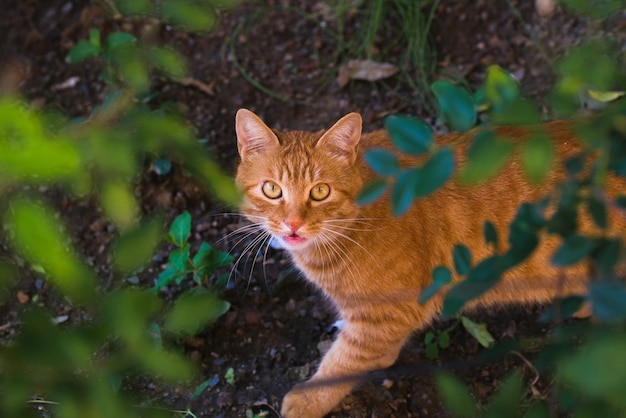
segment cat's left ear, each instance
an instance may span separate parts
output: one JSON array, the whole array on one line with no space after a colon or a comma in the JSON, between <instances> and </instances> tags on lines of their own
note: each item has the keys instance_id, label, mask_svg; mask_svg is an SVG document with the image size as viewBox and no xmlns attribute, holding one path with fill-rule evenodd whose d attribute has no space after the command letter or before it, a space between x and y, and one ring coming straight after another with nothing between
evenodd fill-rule
<instances>
[{"instance_id":1,"label":"cat's left ear","mask_svg":"<svg viewBox=\"0 0 626 418\"><path fill-rule=\"evenodd\" d=\"M278 139L276 135L256 114L244 108L237 110L235 126L237 138L239 154L243 160L255 153L264 151L279 145Z\"/></svg>"},{"instance_id":2,"label":"cat's left ear","mask_svg":"<svg viewBox=\"0 0 626 418\"><path fill-rule=\"evenodd\" d=\"M361 138L362 126L362 117L357 113L350 113L339 120L327 131L322 136L317 143L316 148L325 148L334 156L346 159L351 163L355 161L357 154L356 147Z\"/></svg>"}]
</instances>

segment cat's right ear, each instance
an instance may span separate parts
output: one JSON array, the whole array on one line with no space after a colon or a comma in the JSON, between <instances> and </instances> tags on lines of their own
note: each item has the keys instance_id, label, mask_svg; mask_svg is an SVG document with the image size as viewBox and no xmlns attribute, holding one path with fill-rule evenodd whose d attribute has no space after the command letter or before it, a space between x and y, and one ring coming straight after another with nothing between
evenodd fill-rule
<instances>
[{"instance_id":1,"label":"cat's right ear","mask_svg":"<svg viewBox=\"0 0 626 418\"><path fill-rule=\"evenodd\" d=\"M343 117L324 133L317 143L316 147L326 149L331 155L348 160L350 163L354 163L357 153L356 149L361 137L362 127L362 117L357 113L351 113Z\"/></svg>"},{"instance_id":2,"label":"cat's right ear","mask_svg":"<svg viewBox=\"0 0 626 418\"><path fill-rule=\"evenodd\" d=\"M244 108L238 110L235 120L235 126L237 138L239 155L243 161L252 155L258 152L262 152L279 145L278 138L270 128L254 113Z\"/></svg>"}]
</instances>

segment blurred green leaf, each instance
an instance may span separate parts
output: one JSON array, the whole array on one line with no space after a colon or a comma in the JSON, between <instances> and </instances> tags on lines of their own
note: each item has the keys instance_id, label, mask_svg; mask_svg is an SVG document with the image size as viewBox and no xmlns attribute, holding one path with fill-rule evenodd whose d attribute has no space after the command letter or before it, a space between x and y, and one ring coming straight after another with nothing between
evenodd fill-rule
<instances>
[{"instance_id":1,"label":"blurred green leaf","mask_svg":"<svg viewBox=\"0 0 626 418\"><path fill-rule=\"evenodd\" d=\"M494 339L487 329L486 324L483 323L479 324L471 320L465 316L461 317L462 324L464 327L483 347L488 348L494 345L495 340Z\"/></svg>"},{"instance_id":2,"label":"blurred green leaf","mask_svg":"<svg viewBox=\"0 0 626 418\"><path fill-rule=\"evenodd\" d=\"M522 162L526 174L531 181L537 183L542 181L549 172L553 164L555 156L555 150L551 139L544 133L536 133L528 140L523 143L522 148Z\"/></svg>"},{"instance_id":3,"label":"blurred green leaf","mask_svg":"<svg viewBox=\"0 0 626 418\"><path fill-rule=\"evenodd\" d=\"M45 269L47 276L59 289L63 293L77 302L86 303L93 299L96 283L94 274L69 248L70 240L60 226L52 211L48 206L26 198L16 198L10 202L10 209L5 217L5 223L11 230L11 242L16 251L20 254L31 264L41 265Z\"/></svg>"},{"instance_id":4,"label":"blurred green leaf","mask_svg":"<svg viewBox=\"0 0 626 418\"><path fill-rule=\"evenodd\" d=\"M564 267L575 263L581 260L593 250L595 246L594 241L584 236L576 234L572 234L563 240L562 244L558 247L553 256L551 261L554 265Z\"/></svg>"},{"instance_id":5,"label":"blurred green leaf","mask_svg":"<svg viewBox=\"0 0 626 418\"><path fill-rule=\"evenodd\" d=\"M184 246L188 239L190 235L191 229L191 215L186 211L176 217L170 226L169 235L176 246L180 247Z\"/></svg>"},{"instance_id":6,"label":"blurred green leaf","mask_svg":"<svg viewBox=\"0 0 626 418\"><path fill-rule=\"evenodd\" d=\"M476 121L476 113L474 101L467 91L445 80L437 80L430 86L437 100L441 116L445 123L449 125L453 130L463 132L468 130L473 127Z\"/></svg>"},{"instance_id":7,"label":"blurred green leaf","mask_svg":"<svg viewBox=\"0 0 626 418\"><path fill-rule=\"evenodd\" d=\"M231 367L229 367L226 372L224 376L225 379L228 384L233 385L235 381L234 369Z\"/></svg>"},{"instance_id":8,"label":"blurred green leaf","mask_svg":"<svg viewBox=\"0 0 626 418\"><path fill-rule=\"evenodd\" d=\"M499 245L498 233L493 223L489 221L485 221L483 225L483 232L485 239L486 244L493 245L494 249L498 249Z\"/></svg>"},{"instance_id":9,"label":"blurred green leaf","mask_svg":"<svg viewBox=\"0 0 626 418\"><path fill-rule=\"evenodd\" d=\"M206 31L212 28L216 22L216 18L212 10L207 7L201 7L196 5L189 1L177 0L163 0L161 7L161 12L163 19L175 25L184 27L187 31L198 32Z\"/></svg>"},{"instance_id":10,"label":"blurred green leaf","mask_svg":"<svg viewBox=\"0 0 626 418\"><path fill-rule=\"evenodd\" d=\"M212 273L217 269L221 267L227 266L233 261L233 257L228 253L224 252L212 247L207 242L202 242L198 251L192 261L195 268L197 270L203 275L208 275Z\"/></svg>"},{"instance_id":11,"label":"blurred green leaf","mask_svg":"<svg viewBox=\"0 0 626 418\"><path fill-rule=\"evenodd\" d=\"M450 344L450 337L448 332L444 331L439 334L438 341L438 345L442 348L448 348Z\"/></svg>"},{"instance_id":12,"label":"blurred green leaf","mask_svg":"<svg viewBox=\"0 0 626 418\"><path fill-rule=\"evenodd\" d=\"M387 187L387 181L384 179L375 179L364 186L361 190L359 194L356 199L356 203L359 205L366 205L375 201L381 197L385 191Z\"/></svg>"},{"instance_id":13,"label":"blurred green leaf","mask_svg":"<svg viewBox=\"0 0 626 418\"><path fill-rule=\"evenodd\" d=\"M603 239L599 240L595 255L595 261L599 271L601 273L606 275L611 273L616 267L619 261L622 247L622 242L618 237L613 239Z\"/></svg>"},{"instance_id":14,"label":"blurred green leaf","mask_svg":"<svg viewBox=\"0 0 626 418\"><path fill-rule=\"evenodd\" d=\"M558 313L558 319L568 318L575 314L581 307L585 301L585 298L581 296L569 296L561 300L556 301L548 307L540 317L541 322L548 322L557 320L557 311Z\"/></svg>"},{"instance_id":15,"label":"blurred green leaf","mask_svg":"<svg viewBox=\"0 0 626 418\"><path fill-rule=\"evenodd\" d=\"M624 4L623 0L560 0L560 3L564 4L566 7L570 8L580 15L587 17L587 16L598 19L604 18L624 10Z\"/></svg>"},{"instance_id":16,"label":"blurred green leaf","mask_svg":"<svg viewBox=\"0 0 626 418\"><path fill-rule=\"evenodd\" d=\"M66 62L73 64L97 57L100 53L100 46L93 43L87 40L80 40L70 51L66 57Z\"/></svg>"},{"instance_id":17,"label":"blurred green leaf","mask_svg":"<svg viewBox=\"0 0 626 418\"><path fill-rule=\"evenodd\" d=\"M454 285L448 292L444 300L442 315L445 319L454 315L463 307L466 302L479 296L493 287L499 280L506 266L504 257L499 255L495 255L482 260L469 273L465 280Z\"/></svg>"},{"instance_id":18,"label":"blurred green leaf","mask_svg":"<svg viewBox=\"0 0 626 418\"><path fill-rule=\"evenodd\" d=\"M400 167L397 158L392 152L382 149L372 149L365 152L364 158L367 163L377 174L385 176L395 175L399 171Z\"/></svg>"},{"instance_id":19,"label":"blurred green leaf","mask_svg":"<svg viewBox=\"0 0 626 418\"><path fill-rule=\"evenodd\" d=\"M556 376L560 382L578 389L584 396L597 399L609 399L619 405L625 406L623 394L626 386L626 362L622 361L626 349L626 335L613 333L607 336L587 340L574 355L563 358L559 363L559 369Z\"/></svg>"},{"instance_id":20,"label":"blurred green leaf","mask_svg":"<svg viewBox=\"0 0 626 418\"><path fill-rule=\"evenodd\" d=\"M451 273L449 269L443 266L438 266L433 269L432 274L433 283L422 291L419 298L419 303L424 304L440 290L444 286L452 282L452 277Z\"/></svg>"},{"instance_id":21,"label":"blurred green leaf","mask_svg":"<svg viewBox=\"0 0 626 418\"><path fill-rule=\"evenodd\" d=\"M442 401L445 407L454 417L469 418L474 418L479 416L479 411L477 410L476 403L465 384L464 384L455 377L447 373L438 373L435 378Z\"/></svg>"},{"instance_id":22,"label":"blurred green leaf","mask_svg":"<svg viewBox=\"0 0 626 418\"><path fill-rule=\"evenodd\" d=\"M453 151L449 148L445 147L438 150L432 155L420 170L419 181L416 182L415 198L425 197L442 187L452 176L454 172L454 164L455 166Z\"/></svg>"},{"instance_id":23,"label":"blurred green leaf","mask_svg":"<svg viewBox=\"0 0 626 418\"><path fill-rule=\"evenodd\" d=\"M523 382L521 373L519 371L515 371L500 385L491 402L485 415L486 418L492 418L513 417L517 415L523 395Z\"/></svg>"},{"instance_id":24,"label":"blurred green leaf","mask_svg":"<svg viewBox=\"0 0 626 418\"><path fill-rule=\"evenodd\" d=\"M468 162L461 170L459 176L459 181L465 185L472 185L485 180L495 175L504 165L512 154L513 148L513 144L509 141L498 139L492 130L481 130L475 136L468 152Z\"/></svg>"},{"instance_id":25,"label":"blurred green leaf","mask_svg":"<svg viewBox=\"0 0 626 418\"><path fill-rule=\"evenodd\" d=\"M114 32L107 36L105 44L105 48L110 49L117 48L121 46L125 46L134 44L137 42L137 38L133 35L129 33L125 32Z\"/></svg>"},{"instance_id":26,"label":"blurred green leaf","mask_svg":"<svg viewBox=\"0 0 626 418\"><path fill-rule=\"evenodd\" d=\"M409 208L415 197L417 183L421 178L420 171L417 169L408 169L401 172L396 178L391 195L391 205L394 216L399 216L405 213Z\"/></svg>"},{"instance_id":27,"label":"blurred green leaf","mask_svg":"<svg viewBox=\"0 0 626 418\"><path fill-rule=\"evenodd\" d=\"M622 282L613 282L600 281L589 284L589 298L592 304L593 312L594 317L604 322L614 322L626 319L626 289Z\"/></svg>"},{"instance_id":28,"label":"blurred green leaf","mask_svg":"<svg viewBox=\"0 0 626 418\"><path fill-rule=\"evenodd\" d=\"M456 244L453 249L453 259L454 265L456 272L460 275L464 275L468 274L471 268L471 255L470 251L466 246L461 244Z\"/></svg>"},{"instance_id":29,"label":"blurred green leaf","mask_svg":"<svg viewBox=\"0 0 626 418\"><path fill-rule=\"evenodd\" d=\"M126 182L110 179L103 184L100 193L100 202L107 217L117 226L122 230L126 230L134 225L137 219L139 212L138 204L133 192L132 185Z\"/></svg>"},{"instance_id":30,"label":"blurred green leaf","mask_svg":"<svg viewBox=\"0 0 626 418\"><path fill-rule=\"evenodd\" d=\"M589 195L586 201L587 208L594 222L597 227L603 229L607 227L608 223L608 219L607 210L604 202L599 199L593 195Z\"/></svg>"},{"instance_id":31,"label":"blurred green leaf","mask_svg":"<svg viewBox=\"0 0 626 418\"><path fill-rule=\"evenodd\" d=\"M504 103L501 109L492 112L491 119L495 124L506 125L532 125L540 123L543 120L540 112L534 103L524 98L519 98L510 102Z\"/></svg>"},{"instance_id":32,"label":"blurred green leaf","mask_svg":"<svg viewBox=\"0 0 626 418\"><path fill-rule=\"evenodd\" d=\"M176 51L172 49L161 47L152 47L149 51L150 58L154 66L160 71L169 77L176 78L181 78L187 76L187 67L183 56L182 56Z\"/></svg>"},{"instance_id":33,"label":"blurred green leaf","mask_svg":"<svg viewBox=\"0 0 626 418\"><path fill-rule=\"evenodd\" d=\"M138 358L143 367L150 373L152 373L166 380L173 382L183 380L187 380L193 377L197 372L197 368L192 362L182 355L155 347L150 347L143 350L142 355Z\"/></svg>"},{"instance_id":34,"label":"blurred green leaf","mask_svg":"<svg viewBox=\"0 0 626 418\"><path fill-rule=\"evenodd\" d=\"M432 145L433 137L432 130L428 124L421 120L413 117L401 115L388 116L385 120L385 128L388 132L394 145L403 152L415 155L422 154L428 152Z\"/></svg>"},{"instance_id":35,"label":"blurred green leaf","mask_svg":"<svg viewBox=\"0 0 626 418\"><path fill-rule=\"evenodd\" d=\"M118 271L125 273L129 273L138 269L150 260L160 240L163 230L162 219L158 217L147 221L143 221L141 224L126 232L117 239L113 245L113 264Z\"/></svg>"},{"instance_id":36,"label":"blurred green leaf","mask_svg":"<svg viewBox=\"0 0 626 418\"><path fill-rule=\"evenodd\" d=\"M513 101L519 97L520 95L519 87L517 82L512 76L497 65L492 65L488 67L485 83L485 94L486 98L496 112L501 111L505 104Z\"/></svg>"},{"instance_id":37,"label":"blurred green leaf","mask_svg":"<svg viewBox=\"0 0 626 418\"><path fill-rule=\"evenodd\" d=\"M150 0L116 0L116 6L119 11L124 15L152 14L154 10Z\"/></svg>"},{"instance_id":38,"label":"blurred green leaf","mask_svg":"<svg viewBox=\"0 0 626 418\"><path fill-rule=\"evenodd\" d=\"M228 311L230 307L229 303L218 298L216 294L208 292L199 288L194 288L180 295L177 299L172 309L167 313L164 325L165 329L171 332L176 333L191 335L195 334L208 324Z\"/></svg>"}]
</instances>

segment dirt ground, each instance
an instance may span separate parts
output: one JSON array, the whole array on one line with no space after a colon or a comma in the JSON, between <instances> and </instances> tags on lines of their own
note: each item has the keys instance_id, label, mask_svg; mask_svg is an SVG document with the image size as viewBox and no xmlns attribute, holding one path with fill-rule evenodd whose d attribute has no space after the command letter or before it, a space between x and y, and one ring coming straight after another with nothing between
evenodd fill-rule
<instances>
[{"instance_id":1,"label":"dirt ground","mask_svg":"<svg viewBox=\"0 0 626 418\"><path fill-rule=\"evenodd\" d=\"M207 35L191 35L163 26L159 35L188 58L192 76L212 88L209 92L157 78L153 90L159 93L159 100L177 102L200 137L208 140L207 150L231 173L237 160L234 132L234 113L243 106L259 113L269 125L282 129L324 129L350 110L363 113L366 130L380 128L385 114L414 113L435 121L417 95L394 79L378 82L353 81L341 90L335 80L338 63L324 58L332 55L333 41L318 23L303 16L314 12L321 2L298 0L275 0L267 2L249 2L220 16L219 27ZM254 256L244 256L224 297L232 304L232 309L202 334L181 342L201 370L201 380L217 378L189 407L199 417L242 417L249 411L275 416L282 397L293 384L312 374L323 350L333 338L334 313L323 297L290 270L288 259L281 251L270 249L264 267L260 258L252 269ZM538 17L532 1L516 0L442 0L437 8L431 34L437 53L437 71L466 78L470 84L481 83L488 65L498 64L519 78L524 93L541 100L554 81L553 61L571 45L603 29L558 8L553 17ZM97 27L105 34L119 27L137 29L137 24L114 20L89 1L5 0L0 22L0 65L17 65L20 69L19 91L34 105L54 107L73 117L85 116L105 97L97 63L66 64L65 57L76 41L86 38L91 27ZM529 396L543 397L551 376L538 376L531 366L533 350L502 355L490 365L472 366L472 359L486 351L459 326L451 332L451 344L435 361L426 358L423 331L410 341L393 370L363 383L329 417L446 417L434 386L430 364L453 364L458 375L470 384L477 398L484 403L511 368L520 367L526 378ZM171 219L188 209L194 221L192 243L217 242L243 222L237 215L222 213L226 210L176 168L165 177L147 172L138 187L146 213L164 209ZM113 237L113 230L91 201L76 201L52 192L64 220L71 226L76 245L104 278L109 276L105 251ZM550 330L537 320L540 307L480 311L471 316L486 323L498 342L543 335ZM1 307L2 324L11 324L23 307L24 297L39 294L39 302L57 314L72 314L72 309L42 289L42 283L25 274L8 303ZM173 408L186 408L194 386L170 388L153 381L130 389ZM153 280L162 270L168 247L162 247L152 266L142 276L142 280ZM241 247L233 248L236 238L222 240L219 247L240 257ZM250 84L238 69L239 65L249 76L276 94L271 95ZM234 368L235 383L229 384L223 376L230 367ZM9 326L1 328L2 337L8 340L15 331ZM432 325L434 331L446 329L451 324L439 322ZM377 39L377 47L385 49L385 38ZM623 19L612 24L619 29L623 27ZM74 85L66 82L76 76Z\"/></svg>"}]
</instances>

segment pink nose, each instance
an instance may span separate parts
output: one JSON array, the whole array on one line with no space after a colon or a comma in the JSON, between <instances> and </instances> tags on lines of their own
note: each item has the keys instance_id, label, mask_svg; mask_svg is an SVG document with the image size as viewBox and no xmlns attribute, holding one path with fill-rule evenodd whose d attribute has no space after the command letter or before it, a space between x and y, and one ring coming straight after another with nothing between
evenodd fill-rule
<instances>
[{"instance_id":1,"label":"pink nose","mask_svg":"<svg viewBox=\"0 0 626 418\"><path fill-rule=\"evenodd\" d=\"M296 231L300 229L303 223L300 219L294 218L289 218L285 220L284 221L285 225L290 229L292 233L296 233Z\"/></svg>"}]
</instances>

